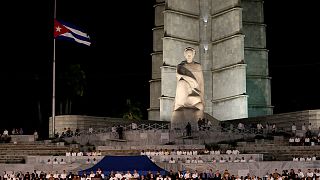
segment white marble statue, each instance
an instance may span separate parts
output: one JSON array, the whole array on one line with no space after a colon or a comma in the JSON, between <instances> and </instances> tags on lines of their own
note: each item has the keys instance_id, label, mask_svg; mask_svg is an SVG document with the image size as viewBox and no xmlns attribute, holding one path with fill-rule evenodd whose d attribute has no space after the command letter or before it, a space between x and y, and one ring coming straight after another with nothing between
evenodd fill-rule
<instances>
[{"instance_id":1,"label":"white marble statue","mask_svg":"<svg viewBox=\"0 0 320 180\"><path fill-rule=\"evenodd\" d=\"M185 60L178 64L176 74L177 79L176 94L174 104L172 120L172 129L177 128L181 129L183 125L189 121L190 123L195 124L199 118L203 119L204 101L204 83L203 74L202 70L201 65L193 60L196 52L194 48L187 47L184 52ZM188 108L188 116L184 111ZM184 121L186 122L179 125L178 123ZM190 112L192 112L193 117L190 117Z\"/></svg>"}]
</instances>

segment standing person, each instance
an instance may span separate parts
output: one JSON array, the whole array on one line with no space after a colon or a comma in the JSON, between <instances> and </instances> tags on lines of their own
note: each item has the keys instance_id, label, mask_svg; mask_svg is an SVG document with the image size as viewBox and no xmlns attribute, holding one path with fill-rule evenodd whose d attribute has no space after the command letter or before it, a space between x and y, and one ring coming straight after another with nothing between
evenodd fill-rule
<instances>
[{"instance_id":1,"label":"standing person","mask_svg":"<svg viewBox=\"0 0 320 180\"><path fill-rule=\"evenodd\" d=\"M292 129L292 133L294 137L296 134L297 127L296 126L294 122L291 129Z\"/></svg>"},{"instance_id":2,"label":"standing person","mask_svg":"<svg viewBox=\"0 0 320 180\"><path fill-rule=\"evenodd\" d=\"M191 136L191 125L189 121L188 124L186 126L186 132L187 136Z\"/></svg>"},{"instance_id":3,"label":"standing person","mask_svg":"<svg viewBox=\"0 0 320 180\"><path fill-rule=\"evenodd\" d=\"M117 129L118 135L119 135L119 139L123 139L123 128L120 124Z\"/></svg>"}]
</instances>

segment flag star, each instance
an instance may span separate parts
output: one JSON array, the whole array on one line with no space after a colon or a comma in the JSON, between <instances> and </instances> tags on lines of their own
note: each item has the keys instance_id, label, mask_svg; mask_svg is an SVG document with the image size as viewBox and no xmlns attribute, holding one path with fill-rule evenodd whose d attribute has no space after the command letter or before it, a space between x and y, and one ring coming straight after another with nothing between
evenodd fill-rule
<instances>
[{"instance_id":1,"label":"flag star","mask_svg":"<svg viewBox=\"0 0 320 180\"><path fill-rule=\"evenodd\" d=\"M56 32L61 32L59 31L63 28L60 28L58 25L56 28Z\"/></svg>"}]
</instances>

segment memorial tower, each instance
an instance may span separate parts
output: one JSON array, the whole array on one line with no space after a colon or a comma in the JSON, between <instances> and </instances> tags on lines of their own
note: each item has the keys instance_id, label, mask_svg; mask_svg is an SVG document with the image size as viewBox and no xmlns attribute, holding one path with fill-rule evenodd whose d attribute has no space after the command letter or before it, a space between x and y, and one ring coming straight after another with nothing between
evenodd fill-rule
<instances>
[{"instance_id":1,"label":"memorial tower","mask_svg":"<svg viewBox=\"0 0 320 180\"><path fill-rule=\"evenodd\" d=\"M268 51L266 48L266 27L264 23L263 0L157 0L154 6L155 12L155 26L153 30L152 76L150 82L150 107L148 111L149 120L157 120L170 121L172 115L174 99L176 90L176 66L184 59L183 54L185 47L193 47L197 52L194 59L201 64L204 78L205 98L205 107L204 111L208 114L219 120L227 120L265 115L269 115L273 113L273 108L271 105L271 94L270 79L268 69Z\"/></svg>"}]
</instances>

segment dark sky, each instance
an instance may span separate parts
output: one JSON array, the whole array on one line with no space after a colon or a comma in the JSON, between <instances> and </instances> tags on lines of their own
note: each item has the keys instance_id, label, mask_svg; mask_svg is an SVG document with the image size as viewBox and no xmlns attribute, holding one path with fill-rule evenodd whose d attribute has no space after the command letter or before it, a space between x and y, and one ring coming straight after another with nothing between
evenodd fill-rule
<instances>
[{"instance_id":1,"label":"dark sky","mask_svg":"<svg viewBox=\"0 0 320 180\"><path fill-rule=\"evenodd\" d=\"M83 97L74 99L72 113L77 114L83 114L101 116L120 116L125 106L126 99L130 99L134 102L140 102L146 119L149 105L149 84L151 65L153 14L153 1L98 1L70 0L66 1L58 0L57 5L57 18L78 26L85 30L90 34L93 46L89 47L66 41L56 41L57 91L57 104L62 101L66 91L65 84L65 79L61 78L64 71L72 64L80 64L86 75L86 90ZM2 2L2 7L7 11L1 11L2 23L2 49L1 54L2 64L0 73L1 83L1 128L23 127L29 131L36 127L46 133L48 117L51 113L52 65L53 43L53 0L48 1L23 1L18 3L13 1ZM320 70L320 62L318 56L318 46L313 44L319 42L318 31L315 27L317 21L316 16L317 6L307 3L301 3L297 4L265 0L265 19L267 26L267 47L269 51L269 69L272 80L272 103L275 107L274 113L320 108L320 90L317 86ZM39 103L42 121L39 120ZM57 106L57 115L59 110Z\"/></svg>"}]
</instances>

